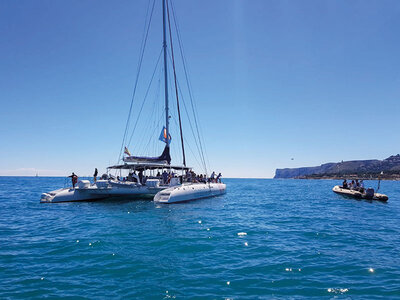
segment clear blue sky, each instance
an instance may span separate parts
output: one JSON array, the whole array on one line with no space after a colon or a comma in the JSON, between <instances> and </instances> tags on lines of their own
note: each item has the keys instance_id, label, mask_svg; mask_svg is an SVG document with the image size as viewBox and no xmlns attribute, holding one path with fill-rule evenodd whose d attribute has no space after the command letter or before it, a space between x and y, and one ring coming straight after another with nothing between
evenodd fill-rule
<instances>
[{"instance_id":1,"label":"clear blue sky","mask_svg":"<svg viewBox=\"0 0 400 300\"><path fill-rule=\"evenodd\" d=\"M191 80L201 122L211 168L222 172L225 177L273 177L275 168L307 166L343 160L383 158L400 152L400 1L322 1L212 0L196 1L174 0L190 72ZM40 175L67 175L73 171L80 175L92 174L95 166L103 173L106 166L117 161L133 88L147 5L148 1L105 1L1 0L0 5L0 116L2 125L0 129L0 175L33 175L37 169ZM157 7L150 43L157 45L150 53L158 54L161 35L160 2ZM189 153L189 164L196 165ZM175 134L173 144L179 138Z\"/></svg>"}]
</instances>

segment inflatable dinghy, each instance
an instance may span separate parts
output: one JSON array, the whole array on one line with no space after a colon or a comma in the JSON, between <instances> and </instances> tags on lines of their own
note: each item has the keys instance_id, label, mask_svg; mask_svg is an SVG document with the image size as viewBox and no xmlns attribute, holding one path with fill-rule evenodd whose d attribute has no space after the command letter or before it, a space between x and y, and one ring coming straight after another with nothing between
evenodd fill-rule
<instances>
[{"instance_id":1,"label":"inflatable dinghy","mask_svg":"<svg viewBox=\"0 0 400 300\"><path fill-rule=\"evenodd\" d=\"M388 196L384 194L376 193L375 194L374 189L370 188L366 189L364 192L356 191L358 190L353 190L339 186L338 185L332 188L333 192L343 195L353 197L353 198L364 199L382 201L386 202L387 200L388 202Z\"/></svg>"}]
</instances>

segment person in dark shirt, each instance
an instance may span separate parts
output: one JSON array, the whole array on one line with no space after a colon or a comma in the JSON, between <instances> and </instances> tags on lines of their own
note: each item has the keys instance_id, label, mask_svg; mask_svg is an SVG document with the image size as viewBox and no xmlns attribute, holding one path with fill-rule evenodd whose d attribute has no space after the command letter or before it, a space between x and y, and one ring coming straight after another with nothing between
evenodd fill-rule
<instances>
[{"instance_id":1,"label":"person in dark shirt","mask_svg":"<svg viewBox=\"0 0 400 300\"><path fill-rule=\"evenodd\" d=\"M72 172L72 175L71 175L67 177L71 177L73 188L75 188L75 184L76 184L78 180L78 176Z\"/></svg>"},{"instance_id":2,"label":"person in dark shirt","mask_svg":"<svg viewBox=\"0 0 400 300\"><path fill-rule=\"evenodd\" d=\"M95 168L94 175L93 174L94 180L95 184L97 180L98 171L97 168Z\"/></svg>"},{"instance_id":3,"label":"person in dark shirt","mask_svg":"<svg viewBox=\"0 0 400 300\"><path fill-rule=\"evenodd\" d=\"M143 171L141 171L143 170L139 171L138 178L139 176L139 180L140 182L138 183L143 184Z\"/></svg>"},{"instance_id":4,"label":"person in dark shirt","mask_svg":"<svg viewBox=\"0 0 400 300\"><path fill-rule=\"evenodd\" d=\"M163 180L163 184L167 184L168 178L168 174L165 170L162 174Z\"/></svg>"},{"instance_id":5,"label":"person in dark shirt","mask_svg":"<svg viewBox=\"0 0 400 300\"><path fill-rule=\"evenodd\" d=\"M221 179L222 175L220 172L216 178L216 183L219 183L217 182L221 183Z\"/></svg>"},{"instance_id":6,"label":"person in dark shirt","mask_svg":"<svg viewBox=\"0 0 400 300\"><path fill-rule=\"evenodd\" d=\"M342 186L344 189L348 189L348 187L347 180L345 178L342 184Z\"/></svg>"}]
</instances>

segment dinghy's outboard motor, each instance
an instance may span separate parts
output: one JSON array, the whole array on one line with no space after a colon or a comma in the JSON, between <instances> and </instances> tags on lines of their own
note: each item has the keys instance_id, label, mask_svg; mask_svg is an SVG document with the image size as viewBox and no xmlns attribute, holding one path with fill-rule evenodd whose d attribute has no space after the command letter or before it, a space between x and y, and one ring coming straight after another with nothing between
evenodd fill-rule
<instances>
[{"instance_id":1,"label":"dinghy's outboard motor","mask_svg":"<svg viewBox=\"0 0 400 300\"><path fill-rule=\"evenodd\" d=\"M366 194L365 198L368 199L372 199L374 196L374 190L373 188L369 188L366 190Z\"/></svg>"}]
</instances>

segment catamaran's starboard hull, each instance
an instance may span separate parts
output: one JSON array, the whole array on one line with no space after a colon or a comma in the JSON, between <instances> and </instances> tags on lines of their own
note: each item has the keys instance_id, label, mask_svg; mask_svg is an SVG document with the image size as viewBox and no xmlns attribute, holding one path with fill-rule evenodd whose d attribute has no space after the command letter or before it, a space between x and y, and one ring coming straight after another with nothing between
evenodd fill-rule
<instances>
[{"instance_id":1,"label":"catamaran's starboard hull","mask_svg":"<svg viewBox=\"0 0 400 300\"><path fill-rule=\"evenodd\" d=\"M205 198L217 196L225 194L226 190L226 185L222 183L206 183L208 184L200 183L195 183L193 184L187 184L175 187L172 187L161 191L154 196L154 201L160 203L174 203L190 201Z\"/></svg>"},{"instance_id":2,"label":"catamaran's starboard hull","mask_svg":"<svg viewBox=\"0 0 400 300\"><path fill-rule=\"evenodd\" d=\"M361 193L361 192L349 189L345 189L337 185L331 190L334 192L338 194L355 198L360 199L364 199L381 201L385 202L388 201L388 196L384 194L376 193L375 192L373 197L367 197L366 194Z\"/></svg>"}]
</instances>

